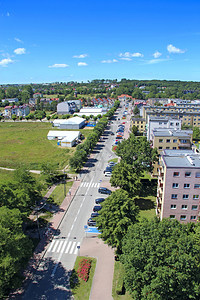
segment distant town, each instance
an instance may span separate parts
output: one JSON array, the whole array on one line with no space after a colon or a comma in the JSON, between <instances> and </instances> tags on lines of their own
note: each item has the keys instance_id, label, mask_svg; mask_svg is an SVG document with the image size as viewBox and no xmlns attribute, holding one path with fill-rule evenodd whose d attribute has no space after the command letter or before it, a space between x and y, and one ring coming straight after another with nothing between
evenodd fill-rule
<instances>
[{"instance_id":1,"label":"distant town","mask_svg":"<svg viewBox=\"0 0 200 300\"><path fill-rule=\"evenodd\" d=\"M192 82L157 80L96 80L84 82L61 82L38 84L30 84L0 85L0 92L0 224L2 232L1 242L0 277L0 298L39 299L95 299L95 295L99 295L99 299L170 299L200 299L199 265L200 167L200 82ZM79 294L87 296L79 298ZM54 297L52 291L56 292Z\"/></svg>"}]
</instances>

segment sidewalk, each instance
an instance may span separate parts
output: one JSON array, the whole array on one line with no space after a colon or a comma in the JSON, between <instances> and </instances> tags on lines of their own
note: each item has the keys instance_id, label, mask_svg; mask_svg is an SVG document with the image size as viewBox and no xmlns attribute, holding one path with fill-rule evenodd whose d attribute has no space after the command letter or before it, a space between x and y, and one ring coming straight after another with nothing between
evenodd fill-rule
<instances>
[{"instance_id":1,"label":"sidewalk","mask_svg":"<svg viewBox=\"0 0 200 300\"><path fill-rule=\"evenodd\" d=\"M90 295L90 300L101 300L103 299L108 300L112 300L112 285L114 269L114 250L110 247L108 245L104 244L102 240L97 237L90 236L92 237L86 237L83 241L80 248L80 256L87 256L97 258L97 262Z\"/></svg>"}]
</instances>

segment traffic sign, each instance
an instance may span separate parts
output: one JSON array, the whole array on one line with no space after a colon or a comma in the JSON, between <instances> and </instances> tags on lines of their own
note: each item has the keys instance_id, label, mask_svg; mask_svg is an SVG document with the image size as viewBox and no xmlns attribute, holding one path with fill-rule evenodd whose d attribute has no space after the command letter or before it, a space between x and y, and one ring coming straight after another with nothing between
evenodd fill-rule
<instances>
[{"instance_id":1,"label":"traffic sign","mask_svg":"<svg viewBox=\"0 0 200 300\"><path fill-rule=\"evenodd\" d=\"M84 231L87 233L93 233L100 234L100 233L97 227L88 227L88 229Z\"/></svg>"}]
</instances>

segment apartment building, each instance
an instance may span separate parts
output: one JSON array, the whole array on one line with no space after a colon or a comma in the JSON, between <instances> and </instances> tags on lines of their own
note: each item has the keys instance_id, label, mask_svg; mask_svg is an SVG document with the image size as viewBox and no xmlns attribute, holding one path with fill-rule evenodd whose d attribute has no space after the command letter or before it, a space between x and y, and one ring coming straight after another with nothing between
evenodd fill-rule
<instances>
[{"instance_id":1,"label":"apartment building","mask_svg":"<svg viewBox=\"0 0 200 300\"><path fill-rule=\"evenodd\" d=\"M183 150L192 149L192 137L193 131L191 130L178 130L168 129L158 128L153 130L152 137L152 146L153 148L157 148L159 156L161 154L164 149L170 149L177 150L175 149ZM157 177L158 176L159 168L159 162L155 162L153 171L152 175L153 177Z\"/></svg>"},{"instance_id":2,"label":"apartment building","mask_svg":"<svg viewBox=\"0 0 200 300\"><path fill-rule=\"evenodd\" d=\"M143 133L145 130L146 123L144 118L140 118L132 117L132 126L136 126L138 128L138 132Z\"/></svg>"},{"instance_id":3,"label":"apartment building","mask_svg":"<svg viewBox=\"0 0 200 300\"><path fill-rule=\"evenodd\" d=\"M182 125L183 123L186 125L194 127L194 126L199 127L200 127L200 105L192 105L194 106L186 105L178 107L174 106L166 106L168 107L160 106L162 107L154 106L143 106L143 119L144 117L147 123L148 117L166 117L175 118L182 121Z\"/></svg>"},{"instance_id":4,"label":"apartment building","mask_svg":"<svg viewBox=\"0 0 200 300\"><path fill-rule=\"evenodd\" d=\"M160 219L167 218L176 219L182 222L196 222L199 217L199 209L200 187L200 154L195 153L191 150L164 150L160 158L160 166L158 179L157 198L157 205L156 212Z\"/></svg>"},{"instance_id":5,"label":"apartment building","mask_svg":"<svg viewBox=\"0 0 200 300\"><path fill-rule=\"evenodd\" d=\"M152 141L153 137L152 135L154 130L159 128L168 129L172 129L181 130L181 122L180 120L167 117L154 117L148 116L147 118L146 131L147 139L148 141Z\"/></svg>"}]
</instances>

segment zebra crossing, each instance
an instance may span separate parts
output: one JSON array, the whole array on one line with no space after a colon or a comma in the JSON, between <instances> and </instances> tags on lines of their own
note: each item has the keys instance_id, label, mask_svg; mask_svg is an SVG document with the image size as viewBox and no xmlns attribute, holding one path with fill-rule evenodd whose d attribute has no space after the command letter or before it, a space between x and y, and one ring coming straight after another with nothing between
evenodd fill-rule
<instances>
[{"instance_id":1,"label":"zebra crossing","mask_svg":"<svg viewBox=\"0 0 200 300\"><path fill-rule=\"evenodd\" d=\"M54 239L49 246L49 249L48 247L47 252L56 253L71 254L77 255L78 253L78 249L80 246L80 242L75 241L67 239L64 240Z\"/></svg>"},{"instance_id":2,"label":"zebra crossing","mask_svg":"<svg viewBox=\"0 0 200 300\"><path fill-rule=\"evenodd\" d=\"M80 186L81 187L90 187L99 188L100 187L100 183L99 182L97 183L86 182L82 182Z\"/></svg>"}]
</instances>

